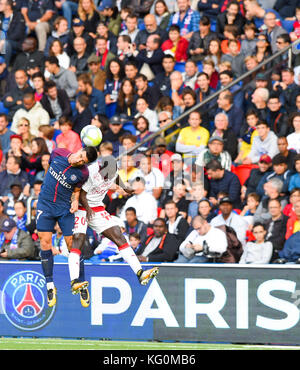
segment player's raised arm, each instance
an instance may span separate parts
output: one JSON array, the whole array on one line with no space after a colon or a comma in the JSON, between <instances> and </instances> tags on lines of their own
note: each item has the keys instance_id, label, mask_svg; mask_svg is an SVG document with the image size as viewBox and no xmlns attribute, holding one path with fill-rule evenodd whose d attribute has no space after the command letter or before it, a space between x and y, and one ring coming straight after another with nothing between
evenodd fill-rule
<instances>
[{"instance_id":1,"label":"player's raised arm","mask_svg":"<svg viewBox=\"0 0 300 370\"><path fill-rule=\"evenodd\" d=\"M117 175L116 180L116 184L122 188L128 195L132 195L134 192L134 190L130 187L126 186L122 180L119 175Z\"/></svg>"}]
</instances>

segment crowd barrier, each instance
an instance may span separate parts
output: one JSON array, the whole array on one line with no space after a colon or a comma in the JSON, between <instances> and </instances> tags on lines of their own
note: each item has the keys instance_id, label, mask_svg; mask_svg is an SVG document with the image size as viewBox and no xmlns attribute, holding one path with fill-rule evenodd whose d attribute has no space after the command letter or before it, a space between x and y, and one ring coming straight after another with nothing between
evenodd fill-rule
<instances>
[{"instance_id":1,"label":"crowd barrier","mask_svg":"<svg viewBox=\"0 0 300 370\"><path fill-rule=\"evenodd\" d=\"M103 264L98 265L86 264L86 277L90 283L91 305L87 308L82 308L78 295L72 295L70 289L68 265L64 263L55 263L54 278L58 292L57 305L51 309L47 306L45 281L39 262L0 262L0 336L30 337L81 338L115 340L176 341L209 342L300 345L299 309L300 305L300 265L262 265L196 264L160 264L160 274L147 286L141 286L127 264ZM153 264L145 264L148 268Z\"/></svg>"}]
</instances>

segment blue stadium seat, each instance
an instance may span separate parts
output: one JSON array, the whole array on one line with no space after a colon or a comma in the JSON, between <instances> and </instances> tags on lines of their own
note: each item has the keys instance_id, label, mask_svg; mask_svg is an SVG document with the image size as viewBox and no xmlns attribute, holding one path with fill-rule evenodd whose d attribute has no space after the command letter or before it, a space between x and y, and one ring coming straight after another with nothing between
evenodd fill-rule
<instances>
[{"instance_id":1,"label":"blue stadium seat","mask_svg":"<svg viewBox=\"0 0 300 370\"><path fill-rule=\"evenodd\" d=\"M5 107L2 101L0 101L0 113L8 114L9 110L9 109Z\"/></svg>"},{"instance_id":2,"label":"blue stadium seat","mask_svg":"<svg viewBox=\"0 0 300 370\"><path fill-rule=\"evenodd\" d=\"M136 129L132 122L130 121L128 122L127 122L123 125L123 129L126 130L130 131L133 135L136 135Z\"/></svg>"},{"instance_id":3,"label":"blue stadium seat","mask_svg":"<svg viewBox=\"0 0 300 370\"><path fill-rule=\"evenodd\" d=\"M110 118L115 114L117 105L116 103L110 103L112 104L106 105L106 115L109 119Z\"/></svg>"},{"instance_id":4,"label":"blue stadium seat","mask_svg":"<svg viewBox=\"0 0 300 370\"><path fill-rule=\"evenodd\" d=\"M185 62L176 62L174 69L176 71L185 72Z\"/></svg>"}]
</instances>

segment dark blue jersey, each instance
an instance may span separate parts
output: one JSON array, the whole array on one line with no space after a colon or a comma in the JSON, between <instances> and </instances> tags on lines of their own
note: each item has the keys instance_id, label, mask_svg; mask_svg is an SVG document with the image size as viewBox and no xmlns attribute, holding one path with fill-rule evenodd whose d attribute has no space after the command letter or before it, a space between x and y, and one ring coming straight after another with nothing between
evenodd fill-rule
<instances>
[{"instance_id":1,"label":"dark blue jersey","mask_svg":"<svg viewBox=\"0 0 300 370\"><path fill-rule=\"evenodd\" d=\"M54 202L58 205L69 205L71 202L71 196L75 188L80 188L88 178L89 174L87 166L75 167L70 165L68 158L71 153L69 150L60 148L52 151L49 161L49 167L43 182L39 196L39 200L45 201L50 203Z\"/></svg>"}]
</instances>

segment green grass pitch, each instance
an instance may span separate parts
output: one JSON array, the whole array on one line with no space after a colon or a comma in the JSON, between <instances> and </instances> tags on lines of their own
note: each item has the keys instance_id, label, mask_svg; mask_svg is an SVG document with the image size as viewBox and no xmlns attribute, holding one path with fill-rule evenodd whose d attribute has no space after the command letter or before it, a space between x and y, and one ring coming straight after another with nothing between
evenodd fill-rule
<instances>
[{"instance_id":1,"label":"green grass pitch","mask_svg":"<svg viewBox=\"0 0 300 370\"><path fill-rule=\"evenodd\" d=\"M103 350L107 351L114 350L160 350L165 351L196 350L290 350L292 349L299 350L300 346L259 345L242 344L231 344L187 343L152 342L140 342L118 341L87 340L83 339L74 340L70 339L52 338L0 338L0 350Z\"/></svg>"}]
</instances>

